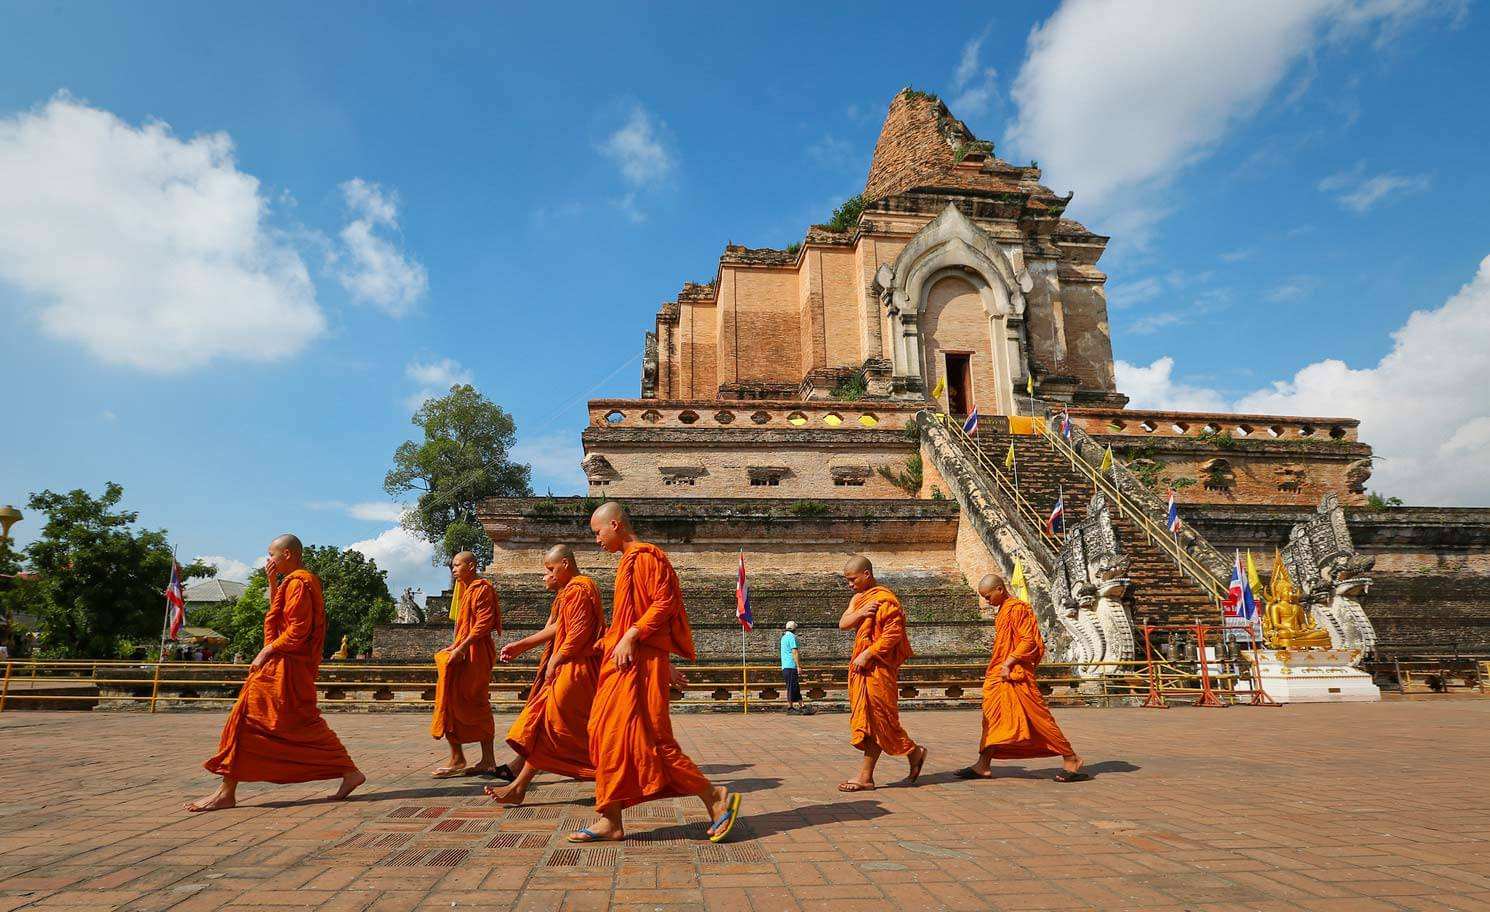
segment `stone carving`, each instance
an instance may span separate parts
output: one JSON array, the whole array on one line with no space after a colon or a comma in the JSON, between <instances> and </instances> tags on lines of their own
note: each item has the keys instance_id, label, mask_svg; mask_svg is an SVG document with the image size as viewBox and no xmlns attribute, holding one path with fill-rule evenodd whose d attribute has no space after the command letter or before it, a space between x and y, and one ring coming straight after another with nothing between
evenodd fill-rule
<instances>
[{"instance_id":1,"label":"stone carving","mask_svg":"<svg viewBox=\"0 0 1490 912\"><path fill-rule=\"evenodd\" d=\"M423 624L426 619L425 613L416 600L413 589L406 587L403 591L396 606L395 623L402 624Z\"/></svg>"},{"instance_id":2,"label":"stone carving","mask_svg":"<svg viewBox=\"0 0 1490 912\"><path fill-rule=\"evenodd\" d=\"M657 386L659 366L658 345L658 338L656 333L648 331L645 335L643 364L642 368L642 398L657 398L658 393Z\"/></svg>"},{"instance_id":3,"label":"stone carving","mask_svg":"<svg viewBox=\"0 0 1490 912\"><path fill-rule=\"evenodd\" d=\"M1092 498L1085 520L1071 527L1061 547L1052 576L1052 596L1058 620L1071 638L1063 660L1077 665L1077 674L1085 678L1122 673L1121 667L1102 664L1135 659L1136 637L1132 617L1134 587L1128 575L1129 561L1121 552L1105 497L1099 493Z\"/></svg>"},{"instance_id":4,"label":"stone carving","mask_svg":"<svg viewBox=\"0 0 1490 912\"><path fill-rule=\"evenodd\" d=\"M592 453L585 456L580 465L590 484L606 484L620 477L608 459L598 454Z\"/></svg>"},{"instance_id":5,"label":"stone carving","mask_svg":"<svg viewBox=\"0 0 1490 912\"><path fill-rule=\"evenodd\" d=\"M1358 599L1368 591L1371 581L1367 575L1374 565L1374 558L1355 551L1337 494L1329 494L1324 497L1314 516L1294 526L1281 556L1287 572L1298 585L1304 605L1310 608L1314 622L1329 634L1332 648L1352 650L1352 664L1358 664L1376 644L1376 633Z\"/></svg>"}]
</instances>

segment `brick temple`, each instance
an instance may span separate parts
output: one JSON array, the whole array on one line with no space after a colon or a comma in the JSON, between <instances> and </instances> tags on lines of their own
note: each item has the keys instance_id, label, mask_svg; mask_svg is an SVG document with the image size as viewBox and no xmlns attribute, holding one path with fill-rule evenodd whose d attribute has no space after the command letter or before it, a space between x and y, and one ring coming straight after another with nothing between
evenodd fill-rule
<instances>
[{"instance_id":1,"label":"brick temple","mask_svg":"<svg viewBox=\"0 0 1490 912\"><path fill-rule=\"evenodd\" d=\"M1061 639L1043 585L1059 542L1034 528L1060 495L1077 521L1101 482L1092 473L1109 446L1116 457L1114 530L1132 565L1137 616L1161 622L1214 616L1214 576L1227 572L1234 548L1249 548L1266 560L1328 495L1344 506L1355 548L1378 559L1366 608L1384 643L1451 643L1490 649L1490 509L1366 508L1372 452L1349 416L1271 416L1130 409L1115 381L1112 336L1101 258L1109 239L1064 216L1071 199L1042 185L1040 168L1003 162L935 97L907 89L892 99L852 224L808 226L801 242L783 250L727 245L707 282L685 281L644 335L644 364L638 398L592 400L582 446L590 498L492 499L482 512L496 555L489 569L513 623L536 624L547 614L539 556L553 542L569 541L604 588L615 562L595 549L584 522L597 497L621 499L633 510L642 534L669 549L679 569L706 658L738 660L739 640L732 609L735 565L745 551L758 623L769 629L795 618L806 655L842 657L850 645L834 624L849 594L834 578L848 555L865 553L904 598L922 656L979 656L989 634L967 582L1022 561L1049 637ZM1183 557L1169 554L1150 532L1172 488L1184 514ZM425 649L413 630L380 632L380 651L390 658ZM1070 415L1079 463L1044 433L1056 414ZM752 635L749 649L764 660L774 654L774 629ZM975 407L981 420L972 438L955 430ZM1000 475L1012 445L1019 478Z\"/></svg>"}]
</instances>

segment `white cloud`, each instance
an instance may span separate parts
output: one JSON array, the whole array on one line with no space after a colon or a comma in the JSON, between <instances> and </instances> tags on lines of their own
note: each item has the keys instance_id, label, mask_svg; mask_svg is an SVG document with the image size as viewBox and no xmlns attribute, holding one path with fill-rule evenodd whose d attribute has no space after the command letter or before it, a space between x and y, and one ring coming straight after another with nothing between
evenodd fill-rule
<instances>
[{"instance_id":1,"label":"white cloud","mask_svg":"<svg viewBox=\"0 0 1490 912\"><path fill-rule=\"evenodd\" d=\"M419 387L406 398L404 403L412 410L418 409L426 400L447 394L452 386L473 383L475 375L452 358L443 358L436 361L421 362L416 360L409 363L405 368L406 377Z\"/></svg>"},{"instance_id":2,"label":"white cloud","mask_svg":"<svg viewBox=\"0 0 1490 912\"><path fill-rule=\"evenodd\" d=\"M249 564L233 558L215 555L200 555L195 558L195 561L207 564L216 568L218 578L243 582L247 581L253 570Z\"/></svg>"},{"instance_id":3,"label":"white cloud","mask_svg":"<svg viewBox=\"0 0 1490 912\"><path fill-rule=\"evenodd\" d=\"M1365 174L1365 166L1363 161L1352 169L1331 175L1319 181L1317 187L1320 191L1332 194L1343 207L1357 213L1364 213L1387 197L1395 194L1419 192L1429 189L1432 179L1425 174L1409 175L1386 173L1369 176Z\"/></svg>"},{"instance_id":4,"label":"white cloud","mask_svg":"<svg viewBox=\"0 0 1490 912\"><path fill-rule=\"evenodd\" d=\"M962 51L952 82L954 96L950 104L951 111L956 117L978 116L988 113L992 104L997 98L997 71L992 67L984 67L980 62L981 47L988 34L986 29L983 34L968 41Z\"/></svg>"},{"instance_id":5,"label":"white cloud","mask_svg":"<svg viewBox=\"0 0 1490 912\"><path fill-rule=\"evenodd\" d=\"M1165 287L1164 282L1161 278L1151 276L1132 281L1107 286L1106 296L1110 307L1117 309L1122 309L1157 299L1164 293Z\"/></svg>"},{"instance_id":6,"label":"white cloud","mask_svg":"<svg viewBox=\"0 0 1490 912\"><path fill-rule=\"evenodd\" d=\"M586 476L580 466L583 455L578 434L551 434L532 438L520 438L510 452L511 461L529 464L533 471L535 490L550 486L555 494L584 493L588 487Z\"/></svg>"},{"instance_id":7,"label":"white cloud","mask_svg":"<svg viewBox=\"0 0 1490 912\"><path fill-rule=\"evenodd\" d=\"M1485 257L1472 281L1436 309L1415 312L1392 334L1393 348L1375 366L1356 369L1337 359L1322 360L1302 368L1291 377L1238 399L1228 410L1220 393L1175 382L1172 375L1173 359L1164 356L1147 367L1118 363L1118 387L1133 398L1133 407L1220 410L1286 415L1360 418L1360 439L1373 446L1378 459L1369 487L1417 504L1490 505L1490 399L1484 392L1490 388L1490 256Z\"/></svg>"},{"instance_id":8,"label":"white cloud","mask_svg":"<svg viewBox=\"0 0 1490 912\"><path fill-rule=\"evenodd\" d=\"M1116 234L1119 226L1139 233L1138 244L1163 214L1152 199L1185 166L1205 156L1237 125L1253 116L1310 54L1330 42L1340 45L1374 32L1377 42L1388 41L1417 18L1463 6L1434 0L1265 0L1172 3L1167 0L1066 0L1050 18L1031 32L1026 57L1011 89L1018 115L1007 136L1023 156L1039 159L1054 190L1075 189L1078 213Z\"/></svg>"},{"instance_id":9,"label":"white cloud","mask_svg":"<svg viewBox=\"0 0 1490 912\"><path fill-rule=\"evenodd\" d=\"M448 569L433 564L435 550L433 545L401 527L396 526L385 530L374 538L353 543L345 549L357 551L375 562L379 569L387 571L389 588L396 598L405 587L422 589L426 593L438 593L449 587L450 575Z\"/></svg>"},{"instance_id":10,"label":"white cloud","mask_svg":"<svg viewBox=\"0 0 1490 912\"><path fill-rule=\"evenodd\" d=\"M407 509L404 505L392 502L374 501L349 504L346 511L351 517L362 520L392 522L400 522Z\"/></svg>"},{"instance_id":11,"label":"white cloud","mask_svg":"<svg viewBox=\"0 0 1490 912\"><path fill-rule=\"evenodd\" d=\"M825 133L807 148L808 155L823 166L834 170L851 171L858 171L863 164L862 154L859 147L833 134Z\"/></svg>"},{"instance_id":12,"label":"white cloud","mask_svg":"<svg viewBox=\"0 0 1490 912\"><path fill-rule=\"evenodd\" d=\"M338 263L337 278L355 300L373 305L392 316L401 316L409 312L426 294L428 285L426 270L418 261L401 253L396 245L379 232L397 230L398 198L395 192L385 190L378 184L355 178L339 185L351 218L339 235L343 245L342 256Z\"/></svg>"},{"instance_id":13,"label":"white cloud","mask_svg":"<svg viewBox=\"0 0 1490 912\"><path fill-rule=\"evenodd\" d=\"M660 137L660 127L643 107L636 105L626 122L601 144L601 151L617 163L625 180L633 186L645 186L659 183L671 174L676 163Z\"/></svg>"},{"instance_id":14,"label":"white cloud","mask_svg":"<svg viewBox=\"0 0 1490 912\"><path fill-rule=\"evenodd\" d=\"M255 177L238 169L230 137L224 132L179 139L164 122L150 121L137 127L63 93L41 107L0 120L0 279L22 290L26 307L47 335L78 344L103 362L159 373L183 371L220 359L271 361L295 354L326 328L307 269L296 249L268 225L269 203Z\"/></svg>"}]
</instances>

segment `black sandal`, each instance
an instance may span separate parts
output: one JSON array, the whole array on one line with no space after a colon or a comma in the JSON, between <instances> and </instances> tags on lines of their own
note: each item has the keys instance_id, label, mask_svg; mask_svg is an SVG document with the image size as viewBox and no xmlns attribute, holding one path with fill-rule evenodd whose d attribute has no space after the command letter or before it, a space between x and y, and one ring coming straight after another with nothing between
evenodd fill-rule
<instances>
[{"instance_id":1,"label":"black sandal","mask_svg":"<svg viewBox=\"0 0 1490 912\"><path fill-rule=\"evenodd\" d=\"M953 775L958 779L967 780L984 780L993 778L992 774L979 774L969 766L955 771Z\"/></svg>"},{"instance_id":2,"label":"black sandal","mask_svg":"<svg viewBox=\"0 0 1490 912\"><path fill-rule=\"evenodd\" d=\"M1087 781L1091 779L1091 776L1081 771L1069 772L1063 770L1054 777L1056 782L1067 783L1074 782Z\"/></svg>"}]
</instances>

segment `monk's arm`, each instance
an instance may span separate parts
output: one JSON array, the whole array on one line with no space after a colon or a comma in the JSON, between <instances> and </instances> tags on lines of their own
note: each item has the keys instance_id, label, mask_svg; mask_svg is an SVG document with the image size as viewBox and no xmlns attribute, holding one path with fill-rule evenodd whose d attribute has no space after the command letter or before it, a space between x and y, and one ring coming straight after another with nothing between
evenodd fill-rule
<instances>
[{"instance_id":1,"label":"monk's arm","mask_svg":"<svg viewBox=\"0 0 1490 912\"><path fill-rule=\"evenodd\" d=\"M460 653L473 643L484 637L489 637L494 630L500 631L500 626L495 593L489 587L481 587L471 599L467 607L473 611L472 624L467 636L452 646L452 653Z\"/></svg>"},{"instance_id":2,"label":"monk's arm","mask_svg":"<svg viewBox=\"0 0 1490 912\"><path fill-rule=\"evenodd\" d=\"M872 604L858 608L851 602L840 618L839 625L840 630L856 629L861 623L873 613L877 606Z\"/></svg>"},{"instance_id":3,"label":"monk's arm","mask_svg":"<svg viewBox=\"0 0 1490 912\"><path fill-rule=\"evenodd\" d=\"M647 639L669 626L674 616L683 608L672 586L665 585L663 569L658 561L651 554L637 555L633 573L641 581L640 590L652 594L652 601L646 605L626 635L634 641Z\"/></svg>"},{"instance_id":4,"label":"monk's arm","mask_svg":"<svg viewBox=\"0 0 1490 912\"><path fill-rule=\"evenodd\" d=\"M279 588L276 594L281 600L280 605L283 623L279 636L267 642L251 664L251 668L260 668L272 655L290 653L300 649L308 641L313 624L313 612L312 601L305 584L299 580L292 580Z\"/></svg>"},{"instance_id":5,"label":"monk's arm","mask_svg":"<svg viewBox=\"0 0 1490 912\"><path fill-rule=\"evenodd\" d=\"M502 647L501 654L502 661L508 661L534 648L550 641L557 635L557 621L551 617L547 625L538 631L528 636L512 642Z\"/></svg>"},{"instance_id":6,"label":"monk's arm","mask_svg":"<svg viewBox=\"0 0 1490 912\"><path fill-rule=\"evenodd\" d=\"M903 609L895 608L888 612L880 624L877 638L864 652L874 657L882 659L895 651L906 638L906 633Z\"/></svg>"},{"instance_id":7,"label":"monk's arm","mask_svg":"<svg viewBox=\"0 0 1490 912\"><path fill-rule=\"evenodd\" d=\"M569 598L559 609L564 614L566 621L566 635L563 641L557 643L551 659L550 669L568 662L585 659L592 650L595 632L587 622L590 613L586 598Z\"/></svg>"},{"instance_id":8,"label":"monk's arm","mask_svg":"<svg viewBox=\"0 0 1490 912\"><path fill-rule=\"evenodd\" d=\"M1014 629L1014 644L1008 657L1003 663L1006 673L1016 665L1032 665L1039 650L1036 619L1031 611L1024 611Z\"/></svg>"}]
</instances>

